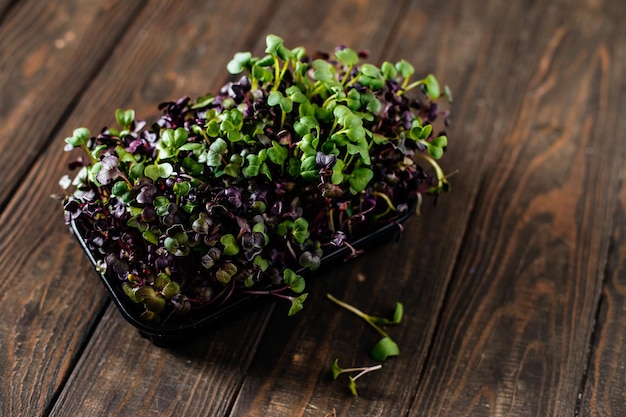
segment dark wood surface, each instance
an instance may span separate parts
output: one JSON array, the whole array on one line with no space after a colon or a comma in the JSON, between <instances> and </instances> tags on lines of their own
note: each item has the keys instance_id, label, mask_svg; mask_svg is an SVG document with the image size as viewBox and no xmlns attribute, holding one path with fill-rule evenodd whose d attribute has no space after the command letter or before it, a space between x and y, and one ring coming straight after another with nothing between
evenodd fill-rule
<instances>
[{"instance_id":1,"label":"dark wood surface","mask_svg":"<svg viewBox=\"0 0 626 417\"><path fill-rule=\"evenodd\" d=\"M395 1L304 0L204 1L0 0L0 300L0 415L5 416L587 416L625 416L626 410L626 189L622 181L626 151L626 3L620 0L486 1L443 0ZM454 93L450 146L442 164L451 173L452 192L424 205L423 215L410 221L399 241L388 243L315 279L304 311L289 319L284 305L268 303L246 316L236 317L181 349L156 348L128 325L107 298L82 252L63 222L58 183L70 157L63 152L63 139L82 124L94 130L112 122L115 107L134 108L140 118L155 120L158 102L216 91L228 77L224 66L236 51L263 52L266 33L277 33L291 46L302 45L310 51L331 51L340 44L370 51L371 61L408 59L420 74L435 73ZM376 340L369 328L325 299L328 291L371 313L388 314L397 299L406 305L403 323L390 329L402 353L359 382L359 398L353 398L344 382L333 381L329 368L336 357L345 366L369 364L368 349Z\"/></svg>"}]
</instances>

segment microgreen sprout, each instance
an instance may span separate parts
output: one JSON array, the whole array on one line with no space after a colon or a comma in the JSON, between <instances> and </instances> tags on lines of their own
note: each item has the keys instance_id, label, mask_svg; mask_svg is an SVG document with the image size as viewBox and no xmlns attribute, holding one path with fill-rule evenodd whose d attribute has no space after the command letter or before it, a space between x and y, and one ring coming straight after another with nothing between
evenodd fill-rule
<instances>
[{"instance_id":1,"label":"microgreen sprout","mask_svg":"<svg viewBox=\"0 0 626 417\"><path fill-rule=\"evenodd\" d=\"M332 365L332 369L333 377L336 381L340 374L345 373L357 373L355 376L349 375L349 388L352 394L356 397L358 396L356 385L356 381L360 378L368 373L378 370L382 369L382 365L380 364L375 365L367 367L359 367L342 369L338 364L338 359L335 359Z\"/></svg>"},{"instance_id":2,"label":"microgreen sprout","mask_svg":"<svg viewBox=\"0 0 626 417\"><path fill-rule=\"evenodd\" d=\"M397 301L392 319L381 317L372 316L363 312L355 307L345 302L338 299L330 294L327 294L327 297L336 304L353 313L364 320L374 328L382 337L375 345L370 354L374 360L381 362L389 357L399 355L400 352L396 342L379 326L384 325L397 324L401 322L403 314L403 305Z\"/></svg>"},{"instance_id":3,"label":"microgreen sprout","mask_svg":"<svg viewBox=\"0 0 626 417\"><path fill-rule=\"evenodd\" d=\"M143 319L157 323L193 321L208 309L249 294L273 296L290 302L290 316L301 309L305 300L305 272L318 269L326 256L339 249L348 249L351 257L362 252L351 243L385 225L394 223L416 203L419 210L424 194L437 194L450 188L439 162L449 144L445 130L449 112L437 103L440 96L452 101L449 87L441 88L433 74L411 80L416 70L406 61L377 65L361 61L359 52L340 46L328 58L312 59L302 47L290 49L277 35L267 35L264 56L256 57L249 52L237 52L226 68L234 77L215 94L206 94L194 100L186 97L159 105L163 115L151 125L137 119L133 109L116 109L114 119L117 126L104 128L94 137L87 128L76 129L66 140L65 150L80 149L86 154L69 165L80 170L72 182L64 178L66 221L74 221L97 260L106 266L106 276L126 294ZM379 359L397 354L395 344L379 326L391 323L364 316L384 336L372 353Z\"/></svg>"}]
</instances>

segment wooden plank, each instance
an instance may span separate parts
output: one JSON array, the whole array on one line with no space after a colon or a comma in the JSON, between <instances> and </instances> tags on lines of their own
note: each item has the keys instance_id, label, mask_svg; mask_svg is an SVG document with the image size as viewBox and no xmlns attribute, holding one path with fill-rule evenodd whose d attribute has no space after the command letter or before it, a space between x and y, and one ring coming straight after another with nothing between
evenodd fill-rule
<instances>
[{"instance_id":1,"label":"wooden plank","mask_svg":"<svg viewBox=\"0 0 626 417\"><path fill-rule=\"evenodd\" d=\"M624 378L626 365L626 299L626 188L622 181L618 208L616 213L606 274L606 281L602 289L601 307L595 332L596 336L593 342L590 364L584 384L584 394L580 408L582 416L626 416L626 379ZM613 64L616 74L624 74L624 60L616 60ZM613 97L615 108L623 108L626 98L623 94L619 97ZM626 45L626 40L623 36L620 45ZM622 154L618 159L625 160L626 155ZM622 87L625 82L621 79Z\"/></svg>"},{"instance_id":2,"label":"wooden plank","mask_svg":"<svg viewBox=\"0 0 626 417\"><path fill-rule=\"evenodd\" d=\"M17 0L13 1L9 0L0 0L0 25L6 16L10 13L11 4L17 2Z\"/></svg>"},{"instance_id":3,"label":"wooden plank","mask_svg":"<svg viewBox=\"0 0 626 417\"><path fill-rule=\"evenodd\" d=\"M228 381L197 376L198 369L191 367L179 367L167 370L160 384L168 385L168 391L162 392L157 386L158 382L133 383L135 404L113 394L119 389L119 377L131 369L132 381L153 381L154 368L137 368L132 364L150 362L145 355L158 355L161 361L169 354L165 351L142 351L140 357L125 357L128 350L128 338L133 338L133 332L128 329L122 337L111 340L108 332L97 333L77 368L77 372L68 383L52 413L56 416L89 414L97 410L106 410L106 415L149 414L156 395L157 402L168 409L170 398L186 399L188 407L197 407L205 415L224 415L225 407L231 403L243 381L243 375L234 376ZM299 41L308 41L313 52L316 47L332 51L338 39L324 35L328 28L318 26L316 19L309 14L297 14L303 6L309 7L312 12L324 9L319 7L319 2L306 4L291 3L282 7L269 24L270 30L289 39L289 44ZM150 75L157 77L161 74L175 75L181 81L180 90L193 95L194 88L199 95L204 91L198 89L200 84L196 80L209 80L208 74L194 74L194 65L186 65L171 70L160 68ZM234 351L241 362L238 366L245 369L246 360L254 354L256 345L248 340L241 340L242 331L235 328L220 335L223 344ZM206 56L216 64L211 70L223 74L226 62L238 48L222 39L215 39L215 32L198 35L203 37L196 42L215 42L214 48L221 44L221 49L226 55ZM150 19L153 24L142 25L142 29L150 33L158 27L165 15L175 25L176 16L188 18L189 5L181 2L174 11L170 10ZM221 20L227 19L228 13L236 13L242 27L253 26L255 15L242 16L232 4L212 13ZM196 397L187 399L186 384L177 385L178 381L197 377ZM331 24L344 18L346 11L341 8L326 8L335 11L325 24ZM224 372L220 363L202 369L202 373L218 376ZM99 369L93 364L102 358L115 362L116 366ZM250 328L262 329L264 320L262 315L250 319ZM171 409L172 415L197 415L182 407ZM172 52L166 48L153 52L155 60ZM100 374L99 380L112 382L91 386L94 372ZM264 35L260 34L255 52L260 53L264 48ZM297 28L303 29L307 36L300 38L289 34ZM114 81L106 79L93 84L102 88L108 87ZM124 45L120 49L134 55L133 45ZM107 317L99 327L107 328L114 320ZM171 40L173 46L185 41L184 37ZM355 38L360 34L350 31L351 38L340 36L342 40ZM91 346L97 344L106 345L106 351ZM370 31L369 38L379 36L380 32ZM88 410L81 409L80 404L91 404ZM203 392L212 392L214 397L204 397ZM369 14L374 13L375 9L368 7ZM181 61L170 56L170 62ZM159 98L147 97L154 102ZM260 334L256 332L256 340L260 339ZM190 22L188 27L194 27L194 22ZM290 21L288 26L280 22ZM197 67L205 67L199 61ZM120 61L114 56L112 62ZM357 9L357 13L363 13L362 9ZM81 105L82 109L91 105ZM360 40L369 44L365 38ZM107 69L103 74L112 72ZM204 359L196 357L195 361ZM140 107L145 104L137 103Z\"/></svg>"},{"instance_id":4,"label":"wooden plank","mask_svg":"<svg viewBox=\"0 0 626 417\"><path fill-rule=\"evenodd\" d=\"M110 307L77 365L76 370L52 411L51 416L217 416L226 415L247 369L259 338L265 327L263 316L268 316L272 309L267 307L256 312L261 319L255 321L243 316L192 343L177 349L168 350L155 347L149 340L140 338L136 331L119 317L119 313Z\"/></svg>"},{"instance_id":5,"label":"wooden plank","mask_svg":"<svg viewBox=\"0 0 626 417\"><path fill-rule=\"evenodd\" d=\"M22 183L26 173L51 136L59 120L72 105L73 101L98 70L117 40L127 28L129 22L145 2L72 0L43 2L37 1L22 1L15 5L0 26L0 138L0 167L12 166L0 178L0 208L4 207L18 185Z\"/></svg>"},{"instance_id":6,"label":"wooden plank","mask_svg":"<svg viewBox=\"0 0 626 417\"><path fill-rule=\"evenodd\" d=\"M497 155L485 178L441 320L410 415L453 416L521 415L570 416L574 414L585 368L607 253L622 161L626 139L621 115L613 109L624 103L623 56L623 31L620 24L626 12L622 2L588 3L580 1L524 14L528 17L541 15L542 19L527 19L529 39L522 39L511 73L535 51L541 58L536 65L526 66L524 70L535 73L530 83L517 91L501 86L502 93L492 99L500 106L508 107L511 94L523 97L523 106L506 123L501 146L483 149Z\"/></svg>"},{"instance_id":7,"label":"wooden plank","mask_svg":"<svg viewBox=\"0 0 626 417\"><path fill-rule=\"evenodd\" d=\"M531 72L517 71L512 77L509 69L516 58L529 65L538 66L541 58L529 44L534 41L534 48L545 48L548 41L543 33L528 33L528 44L516 46L527 22L539 10L520 3L451 1L447 2L413 2L403 13L403 19L394 25L394 35L385 50L376 52L372 58L376 60L405 58L414 63L419 73L435 72L442 82L449 83L455 95L450 133L451 145L443 163L448 172L458 168L463 173L452 178L453 193L441 197L436 208L426 203L423 218L414 219L408 226L398 245L386 245L371 254L341 267L314 283L305 309L295 322L278 313L273 317L232 414L285 416L296 415L362 415L373 416L404 415L411 409L447 287L483 175L490 175L489 165L498 155L484 151L498 145L507 126L504 121L522 106L523 96L508 94L504 107L495 106L504 89L516 90L530 81ZM347 387L347 381L335 382L330 374L330 366L336 357L344 367L372 364L368 354L378 336L351 314L339 310L324 298L327 291L366 311L388 315L397 300L405 304L406 315L402 325L388 329L400 345L401 355L385 363L383 369L359 382L360 398L352 399ZM428 409L421 409L417 414L428 415Z\"/></svg>"},{"instance_id":8,"label":"wooden plank","mask_svg":"<svg viewBox=\"0 0 626 417\"><path fill-rule=\"evenodd\" d=\"M85 341L86 333L104 307L104 294L97 282L89 281L77 285L74 278L91 272L78 248L69 239L67 231L62 222L57 204L50 199L50 194L57 191L56 182L61 169L40 166L27 177L26 170L38 154L61 114L96 68L140 4L124 2L110 2L76 1L63 3L26 1L15 5L0 28L0 89L2 93L0 107L0 163L4 168L0 188L0 207L6 207L0 218L0 267L5 273L0 283L0 367L4 389L0 390L0 415L37 415L48 407L67 377L67 372L73 365ZM51 221L43 207L56 206L57 221ZM100 39L101 49L87 47ZM76 61L76 65L66 67L67 61ZM106 26L107 33L98 33ZM9 195L16 198L7 201Z\"/></svg>"},{"instance_id":9,"label":"wooden plank","mask_svg":"<svg viewBox=\"0 0 626 417\"><path fill-rule=\"evenodd\" d=\"M619 416L626 415L626 381L624 377L626 364L626 276L626 187L623 181L624 166L622 167L619 200L613 226L613 231L603 287L599 313L596 324L595 335L591 349L591 357L584 384L584 391L580 409L580 416ZM622 75L626 73L624 58L626 39L626 31L622 27L614 37L606 38L608 50L616 52L608 56L610 64L607 73L610 79L612 93L608 96L605 108L623 109L626 104L626 96L623 92L625 81ZM616 111L614 116L617 120L611 120L616 134L620 135L619 125L623 126L623 119ZM626 160L626 155L616 153L613 157L622 161Z\"/></svg>"},{"instance_id":10,"label":"wooden plank","mask_svg":"<svg viewBox=\"0 0 626 417\"><path fill-rule=\"evenodd\" d=\"M185 95L199 95L219 87L226 76L225 66L236 50L249 47L247 39L255 38L266 17L244 1L210 2L179 1L175 2L155 2L141 12L110 59L77 105L78 109L62 127L54 143L35 167L29 181L32 186L22 188L14 200L20 203L10 207L14 227L18 220L15 214L23 210L22 205L40 206L48 201L42 197L24 200L24 196L32 190L56 190L56 183L71 156L62 153L62 139L77 126L86 125L95 130L112 121L116 106L136 108L138 117L157 115L157 103ZM252 321L232 324L232 329L214 335L220 342L208 338L198 344L176 353L157 348L143 340L111 306L90 341L74 373L59 396L59 401L51 410L52 415L153 415L155 409L172 409L172 415L212 415L211 410L222 414L230 405L262 331L268 310L260 310ZM54 314L73 314L72 295L77 282L90 287L96 295L92 298L81 292L80 299L91 304L94 298L102 304L103 295L93 272L86 268L87 261L62 225L61 207L57 207L54 240L76 251L76 256L69 262L50 250L47 259L57 259L67 270L61 275L57 264L50 266L51 284L60 292L67 292L63 311ZM78 314L66 331L77 331L76 337L82 339L88 337L76 321L91 321ZM275 4L271 1L258 1L254 4L261 10L271 10ZM80 273L72 283L64 279L73 268ZM20 227L14 229L13 241L21 239L24 232ZM30 276L31 266L23 260L24 275ZM228 31L223 30L222 22L232 22ZM52 360L44 367L53 369L58 365ZM26 292L33 289L27 285L20 285ZM26 385L35 388L35 381Z\"/></svg>"}]
</instances>

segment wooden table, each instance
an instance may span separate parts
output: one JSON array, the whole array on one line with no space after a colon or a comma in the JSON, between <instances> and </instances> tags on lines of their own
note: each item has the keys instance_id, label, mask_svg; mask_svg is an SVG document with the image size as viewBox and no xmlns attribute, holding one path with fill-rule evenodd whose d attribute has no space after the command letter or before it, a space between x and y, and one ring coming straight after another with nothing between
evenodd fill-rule
<instances>
[{"instance_id":1,"label":"wooden table","mask_svg":"<svg viewBox=\"0 0 626 417\"><path fill-rule=\"evenodd\" d=\"M620 0L486 1L446 0L431 1L263 0L246 1L0 0L0 364L0 415L5 416L517 416L626 416L626 193L623 176L626 141L626 3ZM263 52L266 33L279 34L290 45L331 52L338 43L369 50L372 62L410 60L420 74L433 73L455 93L449 149L441 163L452 176L452 192L425 203L423 217L412 219L400 239L317 278L304 311L289 319L282 304L267 304L202 336L198 342L176 350L156 348L126 323L108 299L88 262L63 222L58 183L71 156L63 152L63 139L80 125L96 130L112 122L115 107L134 108L140 118L155 120L158 102L215 91L227 80L225 65L236 51ZM388 314L399 299L407 310L402 324L389 329L401 350L401 355L384 363L383 369L359 380L359 398L351 396L345 380L333 381L329 368L336 357L345 366L371 364L368 353L377 336L366 324L326 300L327 291L371 313Z\"/></svg>"}]
</instances>

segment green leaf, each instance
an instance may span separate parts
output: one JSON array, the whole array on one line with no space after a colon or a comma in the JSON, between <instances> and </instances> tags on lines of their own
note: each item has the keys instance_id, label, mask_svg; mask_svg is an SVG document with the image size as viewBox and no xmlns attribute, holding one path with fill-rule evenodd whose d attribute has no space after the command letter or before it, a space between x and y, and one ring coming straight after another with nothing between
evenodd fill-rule
<instances>
[{"instance_id":1,"label":"green leaf","mask_svg":"<svg viewBox=\"0 0 626 417\"><path fill-rule=\"evenodd\" d=\"M170 177L172 175L173 171L173 167L171 164L167 163L163 163L158 165L159 175L159 177L166 179Z\"/></svg>"},{"instance_id":2,"label":"green leaf","mask_svg":"<svg viewBox=\"0 0 626 417\"><path fill-rule=\"evenodd\" d=\"M331 178L331 182L336 185L337 185L341 184L344 180L345 176L344 178L343 172L344 164L343 160L339 159L338 159L333 167L333 172Z\"/></svg>"},{"instance_id":3,"label":"green leaf","mask_svg":"<svg viewBox=\"0 0 626 417\"><path fill-rule=\"evenodd\" d=\"M445 85L444 88L444 95L450 104L451 103L453 102L453 98L452 93L448 85Z\"/></svg>"},{"instance_id":4,"label":"green leaf","mask_svg":"<svg viewBox=\"0 0 626 417\"><path fill-rule=\"evenodd\" d=\"M317 152L317 146L320 140L309 133L308 133L303 136L302 140L298 144L298 146L306 156L315 156Z\"/></svg>"},{"instance_id":5,"label":"green leaf","mask_svg":"<svg viewBox=\"0 0 626 417\"><path fill-rule=\"evenodd\" d=\"M333 114L337 120L340 125L345 126L345 119L349 116L353 115L353 113L351 109L344 105L337 105L333 110Z\"/></svg>"},{"instance_id":6,"label":"green leaf","mask_svg":"<svg viewBox=\"0 0 626 417\"><path fill-rule=\"evenodd\" d=\"M64 141L74 147L86 146L91 136L89 129L82 127L74 130L72 137L67 137Z\"/></svg>"},{"instance_id":7,"label":"green leaf","mask_svg":"<svg viewBox=\"0 0 626 417\"><path fill-rule=\"evenodd\" d=\"M291 52L293 58L298 61L303 59L306 55L306 51L303 47L299 46L292 49Z\"/></svg>"},{"instance_id":8,"label":"green leaf","mask_svg":"<svg viewBox=\"0 0 626 417\"><path fill-rule=\"evenodd\" d=\"M171 281L170 277L167 273L161 272L155 277L154 283L153 285L156 290L160 291Z\"/></svg>"},{"instance_id":9,"label":"green leaf","mask_svg":"<svg viewBox=\"0 0 626 417\"><path fill-rule=\"evenodd\" d=\"M288 174L292 177L297 177L300 173L300 164L299 160L295 158L291 158L288 162Z\"/></svg>"},{"instance_id":10,"label":"green leaf","mask_svg":"<svg viewBox=\"0 0 626 417\"><path fill-rule=\"evenodd\" d=\"M389 357L394 356L398 356L400 352L398 347L396 343L389 337L383 337L374 347L370 354L373 359L377 361L382 362Z\"/></svg>"},{"instance_id":11,"label":"green leaf","mask_svg":"<svg viewBox=\"0 0 626 417\"><path fill-rule=\"evenodd\" d=\"M429 143L427 144L428 152L432 158L436 159L440 159L443 155L444 152L442 148L435 146L434 146Z\"/></svg>"},{"instance_id":12,"label":"green leaf","mask_svg":"<svg viewBox=\"0 0 626 417\"><path fill-rule=\"evenodd\" d=\"M230 176L230 177L237 178L240 176L241 170L240 166L236 164L232 163L228 163L224 168L224 173Z\"/></svg>"},{"instance_id":13,"label":"green leaf","mask_svg":"<svg viewBox=\"0 0 626 417\"><path fill-rule=\"evenodd\" d=\"M198 175L202 173L204 169L204 165L197 162L194 158L186 157L183 161L182 166L184 171L189 174L192 175Z\"/></svg>"},{"instance_id":14,"label":"green leaf","mask_svg":"<svg viewBox=\"0 0 626 417\"><path fill-rule=\"evenodd\" d=\"M425 139L429 137L431 135L432 131L432 125L430 124L425 124L420 132L419 139Z\"/></svg>"},{"instance_id":15,"label":"green leaf","mask_svg":"<svg viewBox=\"0 0 626 417\"><path fill-rule=\"evenodd\" d=\"M373 134L373 139L374 143L379 144L384 144L388 142L389 140L388 138L380 134L376 133Z\"/></svg>"},{"instance_id":16,"label":"green leaf","mask_svg":"<svg viewBox=\"0 0 626 417\"><path fill-rule=\"evenodd\" d=\"M304 243L309 236L308 225L309 227L308 221L303 217L299 217L294 221L293 226L292 234L296 242L300 243L300 244Z\"/></svg>"},{"instance_id":17,"label":"green leaf","mask_svg":"<svg viewBox=\"0 0 626 417\"><path fill-rule=\"evenodd\" d=\"M298 86L294 85L292 85L285 90L285 92L288 96L292 102L301 103L303 103L308 102L308 98L302 92Z\"/></svg>"},{"instance_id":18,"label":"green leaf","mask_svg":"<svg viewBox=\"0 0 626 417\"><path fill-rule=\"evenodd\" d=\"M401 322L403 315L403 307L402 303L398 302L397 301L392 320L385 318L381 317L369 316L369 321L373 323L383 325L398 324Z\"/></svg>"},{"instance_id":19,"label":"green leaf","mask_svg":"<svg viewBox=\"0 0 626 417\"><path fill-rule=\"evenodd\" d=\"M447 137L444 135L437 137L432 140L431 143L433 146L437 146L438 147L443 148L447 146Z\"/></svg>"},{"instance_id":20,"label":"green leaf","mask_svg":"<svg viewBox=\"0 0 626 417\"><path fill-rule=\"evenodd\" d=\"M261 68L269 67L273 65L274 63L274 58L270 55L266 55L254 63L254 67ZM270 72L271 74L271 69ZM271 77L270 80L272 79Z\"/></svg>"},{"instance_id":21,"label":"green leaf","mask_svg":"<svg viewBox=\"0 0 626 417\"><path fill-rule=\"evenodd\" d=\"M164 241L164 246L166 250L175 256L187 256L190 250L187 244L187 238L184 232L172 237L167 237ZM183 235L185 236L183 239Z\"/></svg>"},{"instance_id":22,"label":"green leaf","mask_svg":"<svg viewBox=\"0 0 626 417\"><path fill-rule=\"evenodd\" d=\"M115 113L115 117L118 124L125 130L129 129L135 118L135 112L133 109L125 110L118 108Z\"/></svg>"},{"instance_id":23,"label":"green leaf","mask_svg":"<svg viewBox=\"0 0 626 417\"><path fill-rule=\"evenodd\" d=\"M270 264L269 261L263 258L259 255L258 255L254 257L253 262L253 263L263 271L265 271L269 268Z\"/></svg>"},{"instance_id":24,"label":"green leaf","mask_svg":"<svg viewBox=\"0 0 626 417\"><path fill-rule=\"evenodd\" d=\"M209 94L205 95L197 98L195 104L191 106L191 109L197 109L205 107L212 103L215 99L214 95Z\"/></svg>"},{"instance_id":25,"label":"green leaf","mask_svg":"<svg viewBox=\"0 0 626 417\"><path fill-rule=\"evenodd\" d=\"M349 178L349 183L351 188L354 193L358 193L363 191L367 186L369 182L373 177L373 172L370 168L364 167L357 167L352 173Z\"/></svg>"},{"instance_id":26,"label":"green leaf","mask_svg":"<svg viewBox=\"0 0 626 417\"><path fill-rule=\"evenodd\" d=\"M354 377L350 376L349 377L349 388L354 397L358 397L358 394L356 388L356 380Z\"/></svg>"},{"instance_id":27,"label":"green leaf","mask_svg":"<svg viewBox=\"0 0 626 417\"><path fill-rule=\"evenodd\" d=\"M158 295L151 298L146 298L142 301L147 309L152 312L160 312L164 309L165 305L165 299Z\"/></svg>"},{"instance_id":28,"label":"green leaf","mask_svg":"<svg viewBox=\"0 0 626 417\"><path fill-rule=\"evenodd\" d=\"M286 113L290 113L292 111L293 107L293 103L289 97L283 97L280 101L279 105L280 105L282 111Z\"/></svg>"},{"instance_id":29,"label":"green leaf","mask_svg":"<svg viewBox=\"0 0 626 417\"><path fill-rule=\"evenodd\" d=\"M282 93L279 91L272 91L269 95L267 99L267 102L269 106L274 106L279 105L283 97Z\"/></svg>"},{"instance_id":30,"label":"green leaf","mask_svg":"<svg viewBox=\"0 0 626 417\"><path fill-rule=\"evenodd\" d=\"M184 145L186 142L188 137L188 133L184 128L180 127L174 131L173 146L177 149Z\"/></svg>"},{"instance_id":31,"label":"green leaf","mask_svg":"<svg viewBox=\"0 0 626 417\"><path fill-rule=\"evenodd\" d=\"M224 247L224 254L226 255L233 256L239 253L240 249L237 243L235 236L231 234L227 234L220 237L220 242Z\"/></svg>"},{"instance_id":32,"label":"green leaf","mask_svg":"<svg viewBox=\"0 0 626 417\"><path fill-rule=\"evenodd\" d=\"M288 157L288 152L287 148L281 145L276 141L272 141L272 148L267 149L267 155L270 160L274 163L278 165L282 166Z\"/></svg>"},{"instance_id":33,"label":"green leaf","mask_svg":"<svg viewBox=\"0 0 626 417\"><path fill-rule=\"evenodd\" d=\"M153 204L155 207L156 208L166 207L168 206L170 202L168 198L164 196L159 196L154 199Z\"/></svg>"},{"instance_id":34,"label":"green leaf","mask_svg":"<svg viewBox=\"0 0 626 417\"><path fill-rule=\"evenodd\" d=\"M216 277L221 284L226 285L230 282L232 277L227 271L223 269L219 269L216 273Z\"/></svg>"},{"instance_id":35,"label":"green leaf","mask_svg":"<svg viewBox=\"0 0 626 417\"><path fill-rule=\"evenodd\" d=\"M158 238L153 232L149 230L146 230L142 232L142 237L148 242L156 245L158 242Z\"/></svg>"},{"instance_id":36,"label":"green leaf","mask_svg":"<svg viewBox=\"0 0 626 417\"><path fill-rule=\"evenodd\" d=\"M348 48L343 48L345 49L335 51L335 56L337 57L338 61L345 65L356 65L359 60L357 53L353 50Z\"/></svg>"},{"instance_id":37,"label":"green leaf","mask_svg":"<svg viewBox=\"0 0 626 417\"><path fill-rule=\"evenodd\" d=\"M234 55L232 60L227 64L227 70L232 74L238 74L245 70L245 69L250 67L252 55L250 52L239 52Z\"/></svg>"},{"instance_id":38,"label":"green leaf","mask_svg":"<svg viewBox=\"0 0 626 417\"><path fill-rule=\"evenodd\" d=\"M111 191L113 195L119 197L129 192L129 188L128 184L124 181L117 181L112 187Z\"/></svg>"},{"instance_id":39,"label":"green leaf","mask_svg":"<svg viewBox=\"0 0 626 417\"><path fill-rule=\"evenodd\" d=\"M343 369L339 367L338 362L338 357L333 363L331 368L332 370L333 375L333 379L337 379L339 375L343 372Z\"/></svg>"},{"instance_id":40,"label":"green leaf","mask_svg":"<svg viewBox=\"0 0 626 417\"><path fill-rule=\"evenodd\" d=\"M167 148L171 149L175 148L174 143L174 130L169 128L163 131L161 135L161 145L166 147Z\"/></svg>"},{"instance_id":41,"label":"green leaf","mask_svg":"<svg viewBox=\"0 0 626 417\"><path fill-rule=\"evenodd\" d=\"M427 90L427 94L430 98L434 100L440 97L440 91L439 84L435 77L431 74L430 74L423 80Z\"/></svg>"},{"instance_id":42,"label":"green leaf","mask_svg":"<svg viewBox=\"0 0 626 417\"><path fill-rule=\"evenodd\" d=\"M206 132L209 137L215 137L219 136L220 132L220 125L217 120L210 120L206 125Z\"/></svg>"},{"instance_id":43,"label":"green leaf","mask_svg":"<svg viewBox=\"0 0 626 417\"><path fill-rule=\"evenodd\" d=\"M244 176L249 177L253 177L258 175L260 169L261 161L258 155L252 154L247 154L246 157L247 164L242 170Z\"/></svg>"},{"instance_id":44,"label":"green leaf","mask_svg":"<svg viewBox=\"0 0 626 417\"><path fill-rule=\"evenodd\" d=\"M361 66L360 69L361 74L371 78L377 78L381 76L381 73L379 68L374 65L366 63Z\"/></svg>"},{"instance_id":45,"label":"green leaf","mask_svg":"<svg viewBox=\"0 0 626 417\"><path fill-rule=\"evenodd\" d=\"M290 289L296 293L301 293L305 288L305 281L303 277L297 274L293 270L286 268L283 273L283 279L285 283Z\"/></svg>"},{"instance_id":46,"label":"green leaf","mask_svg":"<svg viewBox=\"0 0 626 417\"><path fill-rule=\"evenodd\" d=\"M191 185L188 181L184 181L182 182L178 182L173 185L173 190L175 195L182 196L188 195L191 189Z\"/></svg>"},{"instance_id":47,"label":"green leaf","mask_svg":"<svg viewBox=\"0 0 626 417\"><path fill-rule=\"evenodd\" d=\"M144 175L149 178L155 181L160 177L160 171L158 166L153 164L149 164L151 165L146 166L144 170Z\"/></svg>"},{"instance_id":48,"label":"green leaf","mask_svg":"<svg viewBox=\"0 0 626 417\"><path fill-rule=\"evenodd\" d=\"M396 62L396 67L397 71L401 74L402 77L407 78L411 76L414 72L414 68L410 63L405 60L402 60L397 63Z\"/></svg>"},{"instance_id":49,"label":"green leaf","mask_svg":"<svg viewBox=\"0 0 626 417\"><path fill-rule=\"evenodd\" d=\"M292 316L299 312L303 308L303 304L306 299L309 293L305 293L295 298L291 298L291 307L288 313L288 316Z\"/></svg>"},{"instance_id":50,"label":"green leaf","mask_svg":"<svg viewBox=\"0 0 626 417\"><path fill-rule=\"evenodd\" d=\"M283 39L273 34L269 34L266 38L266 48L265 52L273 56L277 56L286 61L290 59L291 55L291 51L285 47Z\"/></svg>"},{"instance_id":51,"label":"green leaf","mask_svg":"<svg viewBox=\"0 0 626 417\"><path fill-rule=\"evenodd\" d=\"M312 62L312 66L314 70L313 78L324 83L335 80L334 72L335 70L331 64L324 60L320 59L317 59Z\"/></svg>"},{"instance_id":52,"label":"green leaf","mask_svg":"<svg viewBox=\"0 0 626 417\"><path fill-rule=\"evenodd\" d=\"M397 75L397 71L393 64L387 61L384 61L381 67L381 71L383 76L385 80L389 80L394 79Z\"/></svg>"},{"instance_id":53,"label":"green leaf","mask_svg":"<svg viewBox=\"0 0 626 417\"><path fill-rule=\"evenodd\" d=\"M169 299L176 295L180 293L180 286L177 282L173 281L169 281L161 291L162 295L166 298L164 299Z\"/></svg>"},{"instance_id":54,"label":"green leaf","mask_svg":"<svg viewBox=\"0 0 626 417\"><path fill-rule=\"evenodd\" d=\"M210 145L207 157L207 166L217 166L221 165L222 160L222 156L227 150L228 146L226 142L222 138L218 138Z\"/></svg>"}]
</instances>

